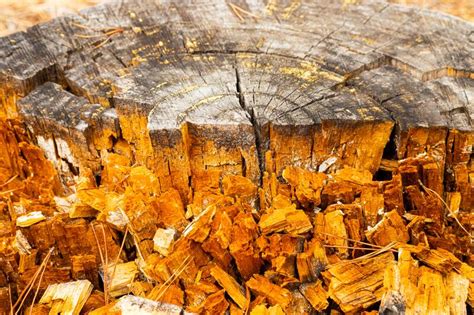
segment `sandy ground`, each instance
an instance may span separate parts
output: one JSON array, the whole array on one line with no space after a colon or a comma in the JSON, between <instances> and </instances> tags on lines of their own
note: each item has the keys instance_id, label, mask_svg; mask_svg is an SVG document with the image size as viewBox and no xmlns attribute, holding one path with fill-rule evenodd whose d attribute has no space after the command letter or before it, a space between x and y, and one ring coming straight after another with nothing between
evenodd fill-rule
<instances>
[{"instance_id":1,"label":"sandy ground","mask_svg":"<svg viewBox=\"0 0 474 315\"><path fill-rule=\"evenodd\" d=\"M23 30L30 26L50 19L60 15L75 12L87 6L91 6L101 1L99 0L0 0L0 36L3 36L12 33L16 31Z\"/></svg>"},{"instance_id":2,"label":"sandy ground","mask_svg":"<svg viewBox=\"0 0 474 315\"><path fill-rule=\"evenodd\" d=\"M101 0L0 0L0 37L16 31L23 30L30 26L57 16L77 11L85 7L101 2ZM390 2L417 6L445 12L474 22L474 0L387 0ZM345 0L355 4L360 0Z\"/></svg>"}]
</instances>

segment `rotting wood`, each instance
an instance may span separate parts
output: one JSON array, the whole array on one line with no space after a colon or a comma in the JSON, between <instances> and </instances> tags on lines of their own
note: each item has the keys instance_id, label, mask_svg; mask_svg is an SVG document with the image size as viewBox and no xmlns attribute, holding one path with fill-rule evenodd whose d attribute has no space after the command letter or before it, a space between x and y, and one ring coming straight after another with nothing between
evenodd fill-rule
<instances>
[{"instance_id":1,"label":"rotting wood","mask_svg":"<svg viewBox=\"0 0 474 315\"><path fill-rule=\"evenodd\" d=\"M381 299L385 268L388 263L394 260L393 253L385 253L372 258L361 259L355 262L351 261L344 261L336 264L323 273L324 278L327 280L329 289L329 296L340 305L341 309L345 312L352 312L368 307Z\"/></svg>"},{"instance_id":2,"label":"rotting wood","mask_svg":"<svg viewBox=\"0 0 474 315\"><path fill-rule=\"evenodd\" d=\"M468 291L470 280L463 275L449 270L437 271L423 266L419 266L418 262L411 256L410 250L399 249L398 262L393 261L386 267L384 283L384 295L381 306L381 311L403 312L406 314L416 314L424 311L428 309L438 313L453 314L466 314L466 302L468 295Z\"/></svg>"},{"instance_id":3,"label":"rotting wood","mask_svg":"<svg viewBox=\"0 0 474 315\"><path fill-rule=\"evenodd\" d=\"M107 285L107 289L109 293L112 297L121 296L130 292L130 286L135 279L138 273L138 269L135 262L131 261L131 262L115 264L108 265L105 269L104 276L108 278Z\"/></svg>"},{"instance_id":4,"label":"rotting wood","mask_svg":"<svg viewBox=\"0 0 474 315\"><path fill-rule=\"evenodd\" d=\"M64 283L49 285L39 302L39 304L47 304L50 309L49 313L75 315L79 313L92 291L92 284L87 280L77 280L79 281Z\"/></svg>"},{"instance_id":5,"label":"rotting wood","mask_svg":"<svg viewBox=\"0 0 474 315\"><path fill-rule=\"evenodd\" d=\"M226 291L242 310L246 309L248 304L247 299L244 294L242 289L237 281L220 268L216 266L211 269L210 273L216 280Z\"/></svg>"},{"instance_id":6,"label":"rotting wood","mask_svg":"<svg viewBox=\"0 0 474 315\"><path fill-rule=\"evenodd\" d=\"M88 314L94 315L109 314L145 314L149 315L172 314L181 314L182 309L174 305L156 302L151 300L130 295L125 295L112 304L95 310Z\"/></svg>"},{"instance_id":7,"label":"rotting wood","mask_svg":"<svg viewBox=\"0 0 474 315\"><path fill-rule=\"evenodd\" d=\"M313 308L317 311L321 311L327 308L329 304L327 300L328 294L322 286L322 282L318 280L318 281L314 283L302 284L299 289L305 297L311 304Z\"/></svg>"},{"instance_id":8,"label":"rotting wood","mask_svg":"<svg viewBox=\"0 0 474 315\"><path fill-rule=\"evenodd\" d=\"M284 308L288 306L291 300L291 295L289 290L282 288L277 285L273 284L271 281L264 277L259 275L254 275L251 279L246 282L247 287L249 287L256 295L260 295L265 298L273 305L279 305Z\"/></svg>"},{"instance_id":9,"label":"rotting wood","mask_svg":"<svg viewBox=\"0 0 474 315\"><path fill-rule=\"evenodd\" d=\"M472 236L474 197L473 146L474 46L465 36L474 31L472 25L446 16L387 4L378 0L350 1L249 1L228 3L215 0L180 2L127 0L85 10L81 15L65 16L0 40L0 309L21 312L43 313L64 307L93 314L159 313L255 314L373 312L423 312L464 314L474 303ZM39 298L52 289L89 281L87 297L70 307L64 302L75 298L73 292L44 303Z\"/></svg>"}]
</instances>

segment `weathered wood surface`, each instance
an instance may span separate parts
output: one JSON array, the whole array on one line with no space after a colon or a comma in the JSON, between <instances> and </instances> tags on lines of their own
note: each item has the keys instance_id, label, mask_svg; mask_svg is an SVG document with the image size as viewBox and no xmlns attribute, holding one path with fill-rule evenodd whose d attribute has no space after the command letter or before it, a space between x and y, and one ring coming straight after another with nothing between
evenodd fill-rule
<instances>
[{"instance_id":1,"label":"weathered wood surface","mask_svg":"<svg viewBox=\"0 0 474 315\"><path fill-rule=\"evenodd\" d=\"M133 285L120 283L119 291L180 306L190 312L255 310L255 314L331 309L358 311L382 300L381 310L396 310L401 295L407 310L421 309L432 293L422 291L424 283L446 286L433 310L457 310L474 301L472 239L465 232L472 233L474 198L474 127L474 25L442 14L375 1L255 1L251 0L151 1L127 0L105 4L31 28L27 31L0 38L0 186L13 191L0 201L2 228L0 235L5 241L0 254L0 305L8 305L8 285L13 283L13 294L16 299L50 248L55 247L41 290L51 283L88 279L97 291L111 264L98 259L104 251L122 264L136 257L140 275L156 286L132 277ZM447 275L428 251L399 245L398 265L390 252L356 262L340 261L367 253L361 242L381 247L398 242L450 250L454 255ZM345 266L372 266L371 283L344 274ZM46 219L16 228L16 218L38 210ZM91 310L104 303L95 290L83 308ZM160 286L178 272L179 281L163 293ZM423 279L398 279L409 267ZM127 297L101 310L126 308ZM19 241L21 250L13 250L8 244ZM356 301L353 295L365 290L366 294ZM416 266L419 260L435 270ZM51 161L60 176L60 181L46 158ZM172 234L155 233L169 228ZM451 257L443 251L432 255ZM461 293L455 297L456 282ZM126 249L120 251L122 237Z\"/></svg>"},{"instance_id":2,"label":"weathered wood surface","mask_svg":"<svg viewBox=\"0 0 474 315\"><path fill-rule=\"evenodd\" d=\"M322 162L335 153L339 155L336 166L345 164L375 172L394 125L398 158L412 156L445 140L447 129L457 129L454 141L463 141L463 151L468 151L473 142L464 138L464 132L471 131L474 57L473 26L458 19L413 8L407 8L376 1L368 1L355 5L349 3L285 1L247 1L226 3L221 1L140 2L122 1L86 10L80 15L63 17L1 39L0 76L2 80L3 112L11 117L17 114L13 100L27 95L18 105L18 114L25 118L50 155L56 141L57 160L75 170L83 166L99 169L98 152L103 149L114 150L117 142L128 144L136 161L147 165L157 172L164 191L171 185L187 196L189 179L196 187L202 170L213 169L243 174L256 182L265 168L265 152L270 149L277 173L288 163L316 169ZM440 143L442 155L453 154L445 143ZM99 109L95 103L114 109ZM411 133L422 133L418 138L410 137ZM440 127L428 132L425 127Z\"/></svg>"}]
</instances>

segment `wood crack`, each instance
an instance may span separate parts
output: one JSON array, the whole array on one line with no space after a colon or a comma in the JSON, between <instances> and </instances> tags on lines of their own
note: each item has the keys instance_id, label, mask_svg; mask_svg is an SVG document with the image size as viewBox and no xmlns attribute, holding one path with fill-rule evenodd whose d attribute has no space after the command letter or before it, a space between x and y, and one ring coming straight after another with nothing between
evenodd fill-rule
<instances>
[{"instance_id":1,"label":"wood crack","mask_svg":"<svg viewBox=\"0 0 474 315\"><path fill-rule=\"evenodd\" d=\"M237 67L235 67L236 89L236 95L239 101L241 108L247 112L250 121L252 125L254 131L255 145L257 153L257 157L259 166L259 185L262 185L263 179L263 175L265 171L264 149L262 145L262 141L261 128L256 117L255 112L253 108L248 108L245 101L245 97L242 89L240 76L239 71Z\"/></svg>"}]
</instances>

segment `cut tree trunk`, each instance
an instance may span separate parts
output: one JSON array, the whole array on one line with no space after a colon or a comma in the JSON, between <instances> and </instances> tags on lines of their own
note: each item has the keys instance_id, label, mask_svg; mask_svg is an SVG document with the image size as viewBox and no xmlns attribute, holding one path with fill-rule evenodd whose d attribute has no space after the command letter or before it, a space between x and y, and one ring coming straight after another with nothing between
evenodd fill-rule
<instances>
[{"instance_id":1,"label":"cut tree trunk","mask_svg":"<svg viewBox=\"0 0 474 315\"><path fill-rule=\"evenodd\" d=\"M50 284L88 279L96 290L104 290L106 303L124 292L178 306L190 312L232 312L255 310L255 314L336 309L349 312L376 309L392 311L401 305L409 313L428 306L429 293L423 292L422 285L444 285L433 311L458 312L474 301L472 238L474 199L474 25L447 15L370 0L356 1L259 1L253 0L147 1L125 0L97 6L0 39L0 225L0 237L6 240L0 248L0 309L9 309L9 298L16 300L54 246L41 287L42 293ZM426 261L429 250L439 250L455 266L445 272ZM121 275L118 267L137 258L134 274ZM129 299L123 298L103 308L125 311ZM78 300L77 304L93 310L98 295L94 292L88 302ZM401 279L409 267L420 274L421 279ZM139 300L153 313L162 305ZM367 244L383 252L367 257ZM41 302L32 309L41 311L48 305ZM354 275L358 268L373 268ZM417 267L418 260L429 266Z\"/></svg>"}]
</instances>

